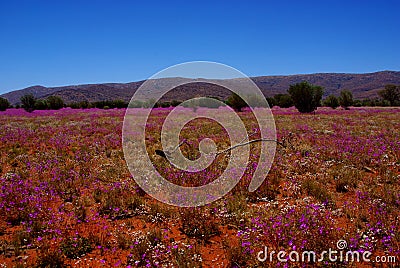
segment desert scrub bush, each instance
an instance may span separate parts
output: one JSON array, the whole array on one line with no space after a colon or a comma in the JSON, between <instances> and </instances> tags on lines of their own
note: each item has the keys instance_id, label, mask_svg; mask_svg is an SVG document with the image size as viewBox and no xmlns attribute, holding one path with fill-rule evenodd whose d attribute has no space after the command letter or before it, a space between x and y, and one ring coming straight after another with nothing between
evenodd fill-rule
<instances>
[{"instance_id":1,"label":"desert scrub bush","mask_svg":"<svg viewBox=\"0 0 400 268\"><path fill-rule=\"evenodd\" d=\"M33 236L28 232L25 230L18 230L13 234L11 242L12 248L14 252L14 255L17 256L21 255L23 250L26 250L29 246L29 249L32 245L34 240L34 236Z\"/></svg>"},{"instance_id":2,"label":"desert scrub bush","mask_svg":"<svg viewBox=\"0 0 400 268\"><path fill-rule=\"evenodd\" d=\"M154 267L156 262L159 264L160 262L159 258L164 254L167 254L166 249L163 245L162 240L162 234L161 229L155 228L148 231L146 235L141 236L134 241L133 245L130 246L130 253L127 260L127 265L133 265L139 267Z\"/></svg>"},{"instance_id":3,"label":"desert scrub bush","mask_svg":"<svg viewBox=\"0 0 400 268\"><path fill-rule=\"evenodd\" d=\"M158 228L153 228L148 232L146 237L151 246L153 246L153 247L160 243L161 243L162 239L162 231Z\"/></svg>"},{"instance_id":4,"label":"desert scrub bush","mask_svg":"<svg viewBox=\"0 0 400 268\"><path fill-rule=\"evenodd\" d=\"M380 170L380 174L382 178L382 181L386 184L391 184L395 185L396 184L400 184L400 174L396 174L396 172L390 168L389 168L386 166L382 166L382 170Z\"/></svg>"},{"instance_id":5,"label":"desert scrub bush","mask_svg":"<svg viewBox=\"0 0 400 268\"><path fill-rule=\"evenodd\" d=\"M42 220L38 219L32 219L28 222L23 224L23 231L27 233L31 239L38 237L43 234L46 230L48 226L48 225L42 222Z\"/></svg>"},{"instance_id":6,"label":"desert scrub bush","mask_svg":"<svg viewBox=\"0 0 400 268\"><path fill-rule=\"evenodd\" d=\"M151 262L146 259L147 253L149 249L148 243L146 239L140 239L135 241L133 245L127 260L127 266L129 266L133 265L137 267L142 267L146 266L147 263Z\"/></svg>"},{"instance_id":7,"label":"desert scrub bush","mask_svg":"<svg viewBox=\"0 0 400 268\"><path fill-rule=\"evenodd\" d=\"M381 197L383 202L388 205L388 209L398 209L400 206L400 191L398 187L392 187L383 187L383 192Z\"/></svg>"},{"instance_id":8,"label":"desert scrub bush","mask_svg":"<svg viewBox=\"0 0 400 268\"><path fill-rule=\"evenodd\" d=\"M233 244L231 240L224 239L223 242L223 246L226 253L227 259L229 262L229 267L235 268L244 267L249 267L250 262L254 259L251 254L250 255L248 251L247 253L245 247L242 247L243 243L247 243L239 239L239 243L234 243Z\"/></svg>"},{"instance_id":9,"label":"desert scrub bush","mask_svg":"<svg viewBox=\"0 0 400 268\"><path fill-rule=\"evenodd\" d=\"M78 235L79 236L68 238L61 243L60 248L64 255L69 258L71 259L75 259L85 255L86 254L92 251L92 247L89 239Z\"/></svg>"},{"instance_id":10,"label":"desert scrub bush","mask_svg":"<svg viewBox=\"0 0 400 268\"><path fill-rule=\"evenodd\" d=\"M20 246L26 246L32 244L33 240L34 237L28 232L25 230L18 230L13 236L12 242L15 247Z\"/></svg>"},{"instance_id":11,"label":"desert scrub bush","mask_svg":"<svg viewBox=\"0 0 400 268\"><path fill-rule=\"evenodd\" d=\"M337 166L339 167L335 167L329 171L329 176L333 179L335 183L335 187L337 192L346 192L350 190L352 188L357 188L358 182L363 179L362 178L362 172L357 169L353 167L347 166Z\"/></svg>"},{"instance_id":12,"label":"desert scrub bush","mask_svg":"<svg viewBox=\"0 0 400 268\"><path fill-rule=\"evenodd\" d=\"M369 186L368 190L367 188L368 195L372 198L376 200L381 200L385 206L386 210L387 210L391 212L397 211L400 206L400 187L395 185L390 184L387 184L383 185L375 185Z\"/></svg>"},{"instance_id":13,"label":"desert scrub bush","mask_svg":"<svg viewBox=\"0 0 400 268\"><path fill-rule=\"evenodd\" d=\"M332 196L326 188L314 180L310 178L308 178L304 180L302 184L302 188L308 195L312 196L317 200L331 207L335 206L334 200Z\"/></svg>"},{"instance_id":14,"label":"desert scrub bush","mask_svg":"<svg viewBox=\"0 0 400 268\"><path fill-rule=\"evenodd\" d=\"M146 215L146 221L154 223L164 223L165 225L167 218L168 218L172 215L173 211L168 205L162 203L156 202L152 202L147 205L148 207L148 211Z\"/></svg>"},{"instance_id":15,"label":"desert scrub bush","mask_svg":"<svg viewBox=\"0 0 400 268\"><path fill-rule=\"evenodd\" d=\"M99 171L97 175L99 180L106 182L116 182L125 175L126 170L125 170L123 165L118 165L120 164L116 163L118 161L113 161L110 163L100 165ZM111 157L112 153L112 151L110 150L106 150L106 156L107 156Z\"/></svg>"},{"instance_id":16,"label":"desert scrub bush","mask_svg":"<svg viewBox=\"0 0 400 268\"><path fill-rule=\"evenodd\" d=\"M115 237L117 242L118 248L125 250L129 249L133 243L132 239L131 235L130 237L127 233L118 232Z\"/></svg>"},{"instance_id":17,"label":"desert scrub bush","mask_svg":"<svg viewBox=\"0 0 400 268\"><path fill-rule=\"evenodd\" d=\"M175 261L177 265L177 267L188 268L196 267L197 268L202 267L202 258L200 252L197 245L192 246L189 244L182 247L173 246L172 249L172 254Z\"/></svg>"},{"instance_id":18,"label":"desert scrub bush","mask_svg":"<svg viewBox=\"0 0 400 268\"><path fill-rule=\"evenodd\" d=\"M94 245L98 248L100 249L102 255L103 254L104 250L112 248L114 244L113 237L114 234L106 229L101 228L103 229L98 229L97 232L90 232L88 236L88 238L92 245ZM118 244L118 239L117 242Z\"/></svg>"},{"instance_id":19,"label":"desert scrub bush","mask_svg":"<svg viewBox=\"0 0 400 268\"><path fill-rule=\"evenodd\" d=\"M52 249L48 246L44 246L39 250L36 265L35 267L40 268L63 268L68 266L64 263L64 258L61 253L60 250Z\"/></svg>"},{"instance_id":20,"label":"desert scrub bush","mask_svg":"<svg viewBox=\"0 0 400 268\"><path fill-rule=\"evenodd\" d=\"M179 210L181 222L182 222L181 231L189 237L201 239L203 241L208 241L211 237L220 233L218 227L218 223L217 225L216 219L211 213L209 207L197 207L193 208L182 208Z\"/></svg>"},{"instance_id":21,"label":"desert scrub bush","mask_svg":"<svg viewBox=\"0 0 400 268\"><path fill-rule=\"evenodd\" d=\"M265 201L271 201L275 200L277 196L280 192L279 189L279 185L281 181L281 178L278 174L274 173L277 171L275 171L269 176L267 176L267 178L257 190L253 192L248 192L246 188L246 193L248 196L248 201L252 202Z\"/></svg>"},{"instance_id":22,"label":"desert scrub bush","mask_svg":"<svg viewBox=\"0 0 400 268\"><path fill-rule=\"evenodd\" d=\"M300 152L297 152L295 157L291 158L294 160L288 160L291 162L287 162L287 166L283 168L287 169L287 174L298 175L304 175L315 174L320 172L319 160L316 158L308 157L304 157L304 158L300 157Z\"/></svg>"},{"instance_id":23,"label":"desert scrub bush","mask_svg":"<svg viewBox=\"0 0 400 268\"><path fill-rule=\"evenodd\" d=\"M312 154L313 149L312 145L309 144L305 142L303 142L298 145L297 145L296 149L300 154L302 157L306 157L310 156L311 152Z\"/></svg>"},{"instance_id":24,"label":"desert scrub bush","mask_svg":"<svg viewBox=\"0 0 400 268\"><path fill-rule=\"evenodd\" d=\"M4 235L6 231L7 227L7 223L4 221L0 220L0 236Z\"/></svg>"},{"instance_id":25,"label":"desert scrub bush","mask_svg":"<svg viewBox=\"0 0 400 268\"><path fill-rule=\"evenodd\" d=\"M241 194L237 193L239 194L233 194L227 197L226 196L225 206L227 214L227 218L226 218L225 222L237 226L244 221L245 221L245 215L248 209L247 208L247 203L245 194Z\"/></svg>"},{"instance_id":26,"label":"desert scrub bush","mask_svg":"<svg viewBox=\"0 0 400 268\"><path fill-rule=\"evenodd\" d=\"M110 189L96 188L93 193L93 197L96 202L101 204L98 211L100 215L108 215L112 219L120 219L127 218L133 215L134 211L140 208L143 203L142 198L135 193L126 187L116 184Z\"/></svg>"},{"instance_id":27,"label":"desert scrub bush","mask_svg":"<svg viewBox=\"0 0 400 268\"><path fill-rule=\"evenodd\" d=\"M78 198L81 194L79 189L83 186L79 178L79 174L73 170L69 170L69 167L65 167L63 168L56 168L52 173L52 177L49 181L49 188L53 191L65 202L73 202L74 199Z\"/></svg>"},{"instance_id":28,"label":"desert scrub bush","mask_svg":"<svg viewBox=\"0 0 400 268\"><path fill-rule=\"evenodd\" d=\"M85 222L87 217L86 207L84 206L83 201L80 200L76 200L74 203L73 211L77 220L80 222Z\"/></svg>"},{"instance_id":29,"label":"desert scrub bush","mask_svg":"<svg viewBox=\"0 0 400 268\"><path fill-rule=\"evenodd\" d=\"M73 202L74 199L79 197L80 196L80 192L78 186L74 182L69 179L68 180L61 182L61 180L53 184L54 188L56 192L64 202Z\"/></svg>"},{"instance_id":30,"label":"desert scrub bush","mask_svg":"<svg viewBox=\"0 0 400 268\"><path fill-rule=\"evenodd\" d=\"M8 242L6 240L0 239L0 255L5 254L8 250L10 246Z\"/></svg>"},{"instance_id":31,"label":"desert scrub bush","mask_svg":"<svg viewBox=\"0 0 400 268\"><path fill-rule=\"evenodd\" d=\"M242 194L238 194L240 195L232 195L227 198L226 207L228 213L231 214L242 215L247 209L247 204L246 197Z\"/></svg>"}]
</instances>

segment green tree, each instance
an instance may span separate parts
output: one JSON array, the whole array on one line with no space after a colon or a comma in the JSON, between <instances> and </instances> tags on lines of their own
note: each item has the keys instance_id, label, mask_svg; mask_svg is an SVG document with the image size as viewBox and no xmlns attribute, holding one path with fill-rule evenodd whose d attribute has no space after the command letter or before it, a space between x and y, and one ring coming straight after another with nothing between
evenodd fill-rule
<instances>
[{"instance_id":1,"label":"green tree","mask_svg":"<svg viewBox=\"0 0 400 268\"><path fill-rule=\"evenodd\" d=\"M204 107L212 109L216 109L223 105L221 103L219 100L219 99L212 97L209 97L205 98L199 99L198 105L200 106L198 107Z\"/></svg>"},{"instance_id":2,"label":"green tree","mask_svg":"<svg viewBox=\"0 0 400 268\"><path fill-rule=\"evenodd\" d=\"M67 105L73 109L84 109L91 108L91 103L89 103L86 99L85 101L69 103L69 105Z\"/></svg>"},{"instance_id":3,"label":"green tree","mask_svg":"<svg viewBox=\"0 0 400 268\"><path fill-rule=\"evenodd\" d=\"M274 97L274 101L275 105L279 106L281 108L288 108L293 106L294 105L293 100L291 96L292 95L286 94L276 94Z\"/></svg>"},{"instance_id":4,"label":"green tree","mask_svg":"<svg viewBox=\"0 0 400 268\"><path fill-rule=\"evenodd\" d=\"M40 99L38 100L36 100L35 105L35 110L44 110L48 109L48 104L46 100Z\"/></svg>"},{"instance_id":5,"label":"green tree","mask_svg":"<svg viewBox=\"0 0 400 268\"><path fill-rule=\"evenodd\" d=\"M22 107L28 112L33 112L35 109L36 98L32 95L34 94L26 94L20 98L21 104L22 102Z\"/></svg>"},{"instance_id":6,"label":"green tree","mask_svg":"<svg viewBox=\"0 0 400 268\"><path fill-rule=\"evenodd\" d=\"M48 108L52 110L58 110L64 107L64 102L62 98L58 96L50 96L46 99L47 105L48 103Z\"/></svg>"},{"instance_id":7,"label":"green tree","mask_svg":"<svg viewBox=\"0 0 400 268\"><path fill-rule=\"evenodd\" d=\"M171 106L175 107L180 105L182 102L183 101L173 100L171 102Z\"/></svg>"},{"instance_id":8,"label":"green tree","mask_svg":"<svg viewBox=\"0 0 400 268\"><path fill-rule=\"evenodd\" d=\"M143 101L135 100L131 102L130 102L128 106L128 108L141 108L145 106L145 102Z\"/></svg>"},{"instance_id":9,"label":"green tree","mask_svg":"<svg viewBox=\"0 0 400 268\"><path fill-rule=\"evenodd\" d=\"M270 108L271 108L276 105L277 105L274 98L272 97L267 97L266 100L267 101Z\"/></svg>"},{"instance_id":10,"label":"green tree","mask_svg":"<svg viewBox=\"0 0 400 268\"><path fill-rule=\"evenodd\" d=\"M156 106L159 107L163 108L167 108L171 107L171 103L167 101L163 101L165 102L157 102Z\"/></svg>"},{"instance_id":11,"label":"green tree","mask_svg":"<svg viewBox=\"0 0 400 268\"><path fill-rule=\"evenodd\" d=\"M267 107L272 108L273 104L269 103L267 99L267 102L266 99L263 95L249 94L247 97L248 102L250 107L254 108L258 107L267 108Z\"/></svg>"},{"instance_id":12,"label":"green tree","mask_svg":"<svg viewBox=\"0 0 400 268\"><path fill-rule=\"evenodd\" d=\"M400 86L398 86L391 84L389 84L384 87L386 88L382 90L378 92L378 93L383 100L387 100L390 104L392 106L396 106L400 105Z\"/></svg>"},{"instance_id":13,"label":"green tree","mask_svg":"<svg viewBox=\"0 0 400 268\"><path fill-rule=\"evenodd\" d=\"M237 94L236 93L232 93L230 97L228 99L226 103L235 110L237 111L241 111L243 108L248 106L246 102Z\"/></svg>"},{"instance_id":14,"label":"green tree","mask_svg":"<svg viewBox=\"0 0 400 268\"><path fill-rule=\"evenodd\" d=\"M183 102L182 106L186 108L192 108L193 111L196 112L199 106L199 99L195 98L188 100L184 102Z\"/></svg>"},{"instance_id":15,"label":"green tree","mask_svg":"<svg viewBox=\"0 0 400 268\"><path fill-rule=\"evenodd\" d=\"M4 111L11 106L10 105L10 104L8 100L4 98L0 97L0 111Z\"/></svg>"},{"instance_id":16,"label":"green tree","mask_svg":"<svg viewBox=\"0 0 400 268\"><path fill-rule=\"evenodd\" d=\"M119 99L116 100L113 100L112 103L112 107L117 108L126 108L128 105L129 104L124 101Z\"/></svg>"},{"instance_id":17,"label":"green tree","mask_svg":"<svg viewBox=\"0 0 400 268\"><path fill-rule=\"evenodd\" d=\"M339 101L337 97L333 95L329 95L328 97L323 100L323 105L327 107L331 107L333 109L337 109L335 108L339 107Z\"/></svg>"},{"instance_id":18,"label":"green tree","mask_svg":"<svg viewBox=\"0 0 400 268\"><path fill-rule=\"evenodd\" d=\"M152 108L152 104L156 102L155 101L154 99L149 99L145 101L143 101L143 105L142 108Z\"/></svg>"},{"instance_id":19,"label":"green tree","mask_svg":"<svg viewBox=\"0 0 400 268\"><path fill-rule=\"evenodd\" d=\"M353 105L353 97L352 92L351 92L348 90L342 90L340 93L339 102L340 106L347 110L349 109L349 106Z\"/></svg>"},{"instance_id":20,"label":"green tree","mask_svg":"<svg viewBox=\"0 0 400 268\"><path fill-rule=\"evenodd\" d=\"M290 86L288 92L291 96L293 100L295 106L299 112L304 113L310 113L316 110L318 106L320 106L321 99L323 94L323 89L321 86L313 85L305 81Z\"/></svg>"}]
</instances>

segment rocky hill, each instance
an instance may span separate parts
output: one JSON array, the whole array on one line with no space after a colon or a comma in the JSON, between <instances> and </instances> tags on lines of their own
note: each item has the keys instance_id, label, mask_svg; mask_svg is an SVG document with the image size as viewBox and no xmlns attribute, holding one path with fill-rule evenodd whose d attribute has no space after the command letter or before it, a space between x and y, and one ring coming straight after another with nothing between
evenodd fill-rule
<instances>
[{"instance_id":1,"label":"rocky hill","mask_svg":"<svg viewBox=\"0 0 400 268\"><path fill-rule=\"evenodd\" d=\"M303 81L322 86L325 90L325 96L332 94L338 95L343 88L352 91L355 98L378 97L377 92L387 84L400 84L400 72L396 71L382 71L380 72L362 74L330 73L307 74L284 76L268 76L252 77L252 79L259 87L266 96L272 96L278 93L286 93L290 85ZM11 92L1 95L6 98L13 104L18 104L20 97L26 94L31 93L38 98L45 98L52 95L56 95L62 97L66 103L82 101L86 100L90 102L96 101L122 99L128 102L134 93L143 82L142 81L127 83L113 83L97 84L77 85L58 87L52 87L34 86ZM168 93L164 98L166 100L183 100L197 96L214 96L224 99L231 93L225 89L207 82L208 81L203 79L198 83L194 83L183 85ZM187 80L184 78L163 78L163 79L154 80L155 89L158 85L165 84L169 84L174 80L179 79L181 83ZM151 91L147 96L151 98Z\"/></svg>"}]
</instances>

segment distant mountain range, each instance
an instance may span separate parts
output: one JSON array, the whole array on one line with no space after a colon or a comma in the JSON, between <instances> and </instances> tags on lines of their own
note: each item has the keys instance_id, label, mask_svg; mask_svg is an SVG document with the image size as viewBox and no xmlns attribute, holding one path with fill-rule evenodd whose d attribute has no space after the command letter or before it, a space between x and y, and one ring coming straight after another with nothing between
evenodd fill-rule
<instances>
[{"instance_id":1,"label":"distant mountain range","mask_svg":"<svg viewBox=\"0 0 400 268\"><path fill-rule=\"evenodd\" d=\"M343 88L351 91L356 99L369 98L373 98L378 96L378 91L384 88L385 84L395 84L400 85L400 71L381 71L381 72L358 74L336 73L327 73L307 74L283 76L260 76L251 78L258 86L267 97L280 93L286 93L290 85L303 81L307 81L313 84L324 87L324 95L326 96L331 94L338 95ZM83 101L89 101L89 102L120 99L125 101L129 101L135 92L144 81L127 83L110 83L78 85L55 87L33 86L1 95L2 97L6 98L14 105L20 103L20 97L30 93L39 98L45 98L52 95L60 96L67 103ZM230 95L230 91L221 87L211 84L212 80L206 80L202 79L197 83L192 83L181 86L170 92L164 96L163 100L185 100L197 96L214 96L224 100ZM170 84L175 81L184 82L188 80L184 78L161 78L153 81L155 89L161 85ZM148 92L147 98L151 98L151 92Z\"/></svg>"}]
</instances>

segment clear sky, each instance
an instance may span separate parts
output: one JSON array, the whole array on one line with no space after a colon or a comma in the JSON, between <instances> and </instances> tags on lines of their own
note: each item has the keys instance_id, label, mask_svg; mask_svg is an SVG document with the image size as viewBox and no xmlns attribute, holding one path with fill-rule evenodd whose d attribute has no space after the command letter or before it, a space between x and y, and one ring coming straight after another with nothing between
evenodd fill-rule
<instances>
[{"instance_id":1,"label":"clear sky","mask_svg":"<svg viewBox=\"0 0 400 268\"><path fill-rule=\"evenodd\" d=\"M386 70L400 70L400 1L353 1L349 0L343 1L194 1L54 1L8 1L0 0L0 93L35 85L53 86L105 82L127 82L145 79L157 72L174 64L197 60L215 61L230 65L250 76L325 72L344 72L359 73Z\"/></svg>"}]
</instances>

